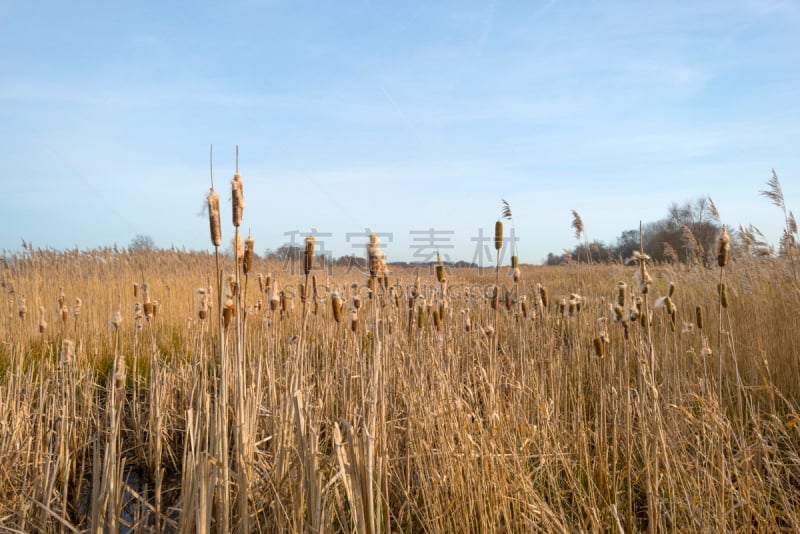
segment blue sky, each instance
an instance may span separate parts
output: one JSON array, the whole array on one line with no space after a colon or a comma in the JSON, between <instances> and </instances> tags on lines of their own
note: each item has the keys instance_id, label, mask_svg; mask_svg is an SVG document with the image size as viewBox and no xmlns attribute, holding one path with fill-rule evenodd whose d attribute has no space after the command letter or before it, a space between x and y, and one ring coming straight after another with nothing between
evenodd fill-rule
<instances>
[{"instance_id":1,"label":"blue sky","mask_svg":"<svg viewBox=\"0 0 800 534\"><path fill-rule=\"evenodd\" d=\"M117 2L40 2L0 0L0 174L5 195L0 227L0 249L18 249L23 239L41 247L127 245L136 234L152 235L157 245L210 249L206 217L199 214L209 185L208 148L213 143L216 186L227 200L237 144L246 200L244 227L252 231L258 251L280 246L292 231L328 233L324 247L338 255L357 251L365 229L393 234L385 250L390 260L430 254L424 235L409 233L435 228L450 258L473 260L479 227L489 234L506 198L513 210L521 260L532 263L574 245L570 209L581 213L589 238L612 243L622 231L665 216L667 204L711 195L727 225L756 224L773 242L778 240L783 215L758 193L776 168L789 208L800 210L800 5L799 1L579 2L492 1L394 2L361 1Z\"/></svg>"}]
</instances>

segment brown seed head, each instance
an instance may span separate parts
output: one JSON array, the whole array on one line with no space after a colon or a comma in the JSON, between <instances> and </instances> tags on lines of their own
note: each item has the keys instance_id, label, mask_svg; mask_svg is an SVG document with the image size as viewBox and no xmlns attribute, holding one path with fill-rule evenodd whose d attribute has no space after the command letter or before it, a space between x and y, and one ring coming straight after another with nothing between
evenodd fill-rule
<instances>
[{"instance_id":1,"label":"brown seed head","mask_svg":"<svg viewBox=\"0 0 800 534\"><path fill-rule=\"evenodd\" d=\"M254 238L248 237L245 241L244 247L243 270L245 275L252 271L252 267L254 258Z\"/></svg>"},{"instance_id":2,"label":"brown seed head","mask_svg":"<svg viewBox=\"0 0 800 534\"><path fill-rule=\"evenodd\" d=\"M497 251L501 250L503 242L503 224L501 220L497 220L495 224L495 248Z\"/></svg>"},{"instance_id":3,"label":"brown seed head","mask_svg":"<svg viewBox=\"0 0 800 534\"><path fill-rule=\"evenodd\" d=\"M242 221L243 211L245 204L243 193L243 187L241 175L236 173L231 182L232 216L234 226L239 227Z\"/></svg>"},{"instance_id":4,"label":"brown seed head","mask_svg":"<svg viewBox=\"0 0 800 534\"><path fill-rule=\"evenodd\" d=\"M313 267L314 254L315 242L315 237L312 235L310 235L305 238L304 263L304 274L308 276Z\"/></svg>"},{"instance_id":5,"label":"brown seed head","mask_svg":"<svg viewBox=\"0 0 800 534\"><path fill-rule=\"evenodd\" d=\"M446 277L445 268L440 255L437 251L436 277L440 284L446 282Z\"/></svg>"},{"instance_id":6,"label":"brown seed head","mask_svg":"<svg viewBox=\"0 0 800 534\"><path fill-rule=\"evenodd\" d=\"M219 195L217 192L212 189L209 193L207 197L209 215L210 231L212 244L216 247L222 246L221 220L220 218Z\"/></svg>"}]
</instances>

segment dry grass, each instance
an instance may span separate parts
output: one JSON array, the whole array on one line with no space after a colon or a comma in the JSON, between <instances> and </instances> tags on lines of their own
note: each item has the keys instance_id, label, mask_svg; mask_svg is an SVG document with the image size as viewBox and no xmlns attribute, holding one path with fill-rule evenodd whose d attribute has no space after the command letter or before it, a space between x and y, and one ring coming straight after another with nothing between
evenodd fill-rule
<instances>
[{"instance_id":1,"label":"dry grass","mask_svg":"<svg viewBox=\"0 0 800 534\"><path fill-rule=\"evenodd\" d=\"M310 291L301 264L295 273L255 258L247 275L270 281L244 291L223 287L238 304L234 319L220 337L214 255L165 251L30 251L10 258L1 273L3 298L0 327L0 528L16 531L62 531L125 528L144 531L470 532L663 531L798 531L800 514L799 295L790 267L780 259L731 259L724 271L730 306L719 307L718 269L650 265L648 295L640 294L634 276L639 267L612 266L522 267L516 282L501 268L499 296L491 300L496 273L481 277L475 271L421 272L391 272L388 286L368 280L368 273L313 271L316 291ZM621 324L615 312L621 281L627 284L622 307L643 296L639 319ZM135 313L133 284L148 284L147 296L158 303L156 314ZM333 290L349 318L358 294L358 324L334 320ZM64 320L56 308L61 286L67 303L82 299L79 313ZM43 305L49 326L40 334L38 313L18 314L20 297L32 311ZM237 268L231 258L220 258L225 278ZM109 316L119 308L123 317L118 330L109 326ZM663 309L652 305L671 290L675 289ZM722 382L718 384L718 354L722 354ZM301 283L312 302L301 303Z\"/></svg>"}]
</instances>

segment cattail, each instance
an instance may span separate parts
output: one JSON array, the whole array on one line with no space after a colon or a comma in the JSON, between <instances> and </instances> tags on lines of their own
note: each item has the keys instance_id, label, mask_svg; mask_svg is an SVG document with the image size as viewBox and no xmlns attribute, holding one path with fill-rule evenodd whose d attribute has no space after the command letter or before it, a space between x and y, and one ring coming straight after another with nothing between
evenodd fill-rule
<instances>
[{"instance_id":1,"label":"cattail","mask_svg":"<svg viewBox=\"0 0 800 534\"><path fill-rule=\"evenodd\" d=\"M547 288L543 286L539 286L539 293L542 303L543 306L546 310L549 306L549 297Z\"/></svg>"},{"instance_id":2,"label":"cattail","mask_svg":"<svg viewBox=\"0 0 800 534\"><path fill-rule=\"evenodd\" d=\"M248 237L245 241L244 245L243 266L243 271L245 275L252 271L252 268L254 256L254 238Z\"/></svg>"},{"instance_id":3,"label":"cattail","mask_svg":"<svg viewBox=\"0 0 800 534\"><path fill-rule=\"evenodd\" d=\"M729 237L726 228L723 226L721 235L718 240L718 256L717 254L718 265L721 267L725 267L728 261L729 247L730 249Z\"/></svg>"},{"instance_id":4,"label":"cattail","mask_svg":"<svg viewBox=\"0 0 800 534\"><path fill-rule=\"evenodd\" d=\"M468 314L468 310L461 310L464 315L464 331L466 332L470 332L471 330L471 320Z\"/></svg>"},{"instance_id":5,"label":"cattail","mask_svg":"<svg viewBox=\"0 0 800 534\"><path fill-rule=\"evenodd\" d=\"M438 282L442 284L446 282L445 268L440 255L437 251L437 262L435 270L436 270L436 274Z\"/></svg>"},{"instance_id":6,"label":"cattail","mask_svg":"<svg viewBox=\"0 0 800 534\"><path fill-rule=\"evenodd\" d=\"M505 306L508 311L512 311L511 310L513 304L511 294L506 287L505 289L504 287L504 302Z\"/></svg>"},{"instance_id":7,"label":"cattail","mask_svg":"<svg viewBox=\"0 0 800 534\"><path fill-rule=\"evenodd\" d=\"M245 206L245 202L243 194L243 187L241 175L237 172L234 176L231 182L231 186L232 212L233 226L238 227L241 225L243 212Z\"/></svg>"},{"instance_id":8,"label":"cattail","mask_svg":"<svg viewBox=\"0 0 800 534\"><path fill-rule=\"evenodd\" d=\"M18 316L22 319L26 318L27 313L27 309L25 297L20 297L18 300Z\"/></svg>"},{"instance_id":9,"label":"cattail","mask_svg":"<svg viewBox=\"0 0 800 534\"><path fill-rule=\"evenodd\" d=\"M211 189L207 197L209 216L211 243L216 247L222 246L222 239L221 224L219 200L219 195L215 190Z\"/></svg>"},{"instance_id":10,"label":"cattail","mask_svg":"<svg viewBox=\"0 0 800 534\"><path fill-rule=\"evenodd\" d=\"M617 285L618 289L617 298L617 304L620 306L624 306L626 302L627 298L627 284L621 280Z\"/></svg>"},{"instance_id":11,"label":"cattail","mask_svg":"<svg viewBox=\"0 0 800 534\"><path fill-rule=\"evenodd\" d=\"M152 301L147 301L149 302L145 302L143 306L144 310L144 314L145 318L149 321L154 317L154 306Z\"/></svg>"},{"instance_id":12,"label":"cattail","mask_svg":"<svg viewBox=\"0 0 800 534\"><path fill-rule=\"evenodd\" d=\"M619 322L623 322L627 319L624 308L620 305L616 305L613 309L615 315L615 319Z\"/></svg>"},{"instance_id":13,"label":"cattail","mask_svg":"<svg viewBox=\"0 0 800 534\"><path fill-rule=\"evenodd\" d=\"M698 305L695 310L696 314L696 325L698 329L702 330L704 325L703 312L703 311L702 307Z\"/></svg>"},{"instance_id":14,"label":"cattail","mask_svg":"<svg viewBox=\"0 0 800 534\"><path fill-rule=\"evenodd\" d=\"M718 284L718 289L720 298L720 302L723 308L728 308L728 304L729 304L727 287L725 283L721 284Z\"/></svg>"},{"instance_id":15,"label":"cattail","mask_svg":"<svg viewBox=\"0 0 800 534\"><path fill-rule=\"evenodd\" d=\"M353 309L351 312L351 321L350 323L351 331L356 332L358 329L358 313L357 309Z\"/></svg>"},{"instance_id":16,"label":"cattail","mask_svg":"<svg viewBox=\"0 0 800 534\"><path fill-rule=\"evenodd\" d=\"M513 272L513 280L515 283L519 282L519 281L521 277L521 271L518 267L514 267Z\"/></svg>"},{"instance_id":17,"label":"cattail","mask_svg":"<svg viewBox=\"0 0 800 534\"><path fill-rule=\"evenodd\" d=\"M65 298L63 287L59 286L59 294L57 298L57 306L56 308L59 314L64 306Z\"/></svg>"},{"instance_id":18,"label":"cattail","mask_svg":"<svg viewBox=\"0 0 800 534\"><path fill-rule=\"evenodd\" d=\"M527 298L523 295L521 302L521 309L523 317L523 318L527 319L528 317L529 311Z\"/></svg>"},{"instance_id":19,"label":"cattail","mask_svg":"<svg viewBox=\"0 0 800 534\"><path fill-rule=\"evenodd\" d=\"M605 345L604 341L602 337L598 337L593 339L593 344L596 357L603 357L605 353Z\"/></svg>"},{"instance_id":20,"label":"cattail","mask_svg":"<svg viewBox=\"0 0 800 534\"><path fill-rule=\"evenodd\" d=\"M270 308L270 310L274 312L279 308L281 299L280 297L280 293L278 289L277 281L274 286L268 288L268 293Z\"/></svg>"},{"instance_id":21,"label":"cattail","mask_svg":"<svg viewBox=\"0 0 800 534\"><path fill-rule=\"evenodd\" d=\"M668 296L671 297L675 294L674 293L676 287L674 282L671 282L669 286L668 292Z\"/></svg>"},{"instance_id":22,"label":"cattail","mask_svg":"<svg viewBox=\"0 0 800 534\"><path fill-rule=\"evenodd\" d=\"M62 306L60 310L60 315L62 322L62 323L66 323L70 315L68 306Z\"/></svg>"},{"instance_id":23,"label":"cattail","mask_svg":"<svg viewBox=\"0 0 800 534\"><path fill-rule=\"evenodd\" d=\"M40 316L39 327L39 331L40 335L45 333L48 326L48 324L45 317L45 310L44 306L40 306L39 308Z\"/></svg>"},{"instance_id":24,"label":"cattail","mask_svg":"<svg viewBox=\"0 0 800 534\"><path fill-rule=\"evenodd\" d=\"M558 310L559 314L564 315L566 314L567 308L567 301L566 297L562 297L559 299Z\"/></svg>"},{"instance_id":25,"label":"cattail","mask_svg":"<svg viewBox=\"0 0 800 534\"><path fill-rule=\"evenodd\" d=\"M501 250L503 242L503 224L501 220L497 220L495 224L495 248L497 251Z\"/></svg>"},{"instance_id":26,"label":"cattail","mask_svg":"<svg viewBox=\"0 0 800 534\"><path fill-rule=\"evenodd\" d=\"M490 296L490 303L491 309L495 310L497 309L498 301L499 291L497 286L492 286L490 290L491 291Z\"/></svg>"},{"instance_id":27,"label":"cattail","mask_svg":"<svg viewBox=\"0 0 800 534\"><path fill-rule=\"evenodd\" d=\"M73 314L73 318L77 321L81 313L82 309L82 301L80 298L76 297L73 305L72 314Z\"/></svg>"},{"instance_id":28,"label":"cattail","mask_svg":"<svg viewBox=\"0 0 800 534\"><path fill-rule=\"evenodd\" d=\"M157 317L159 309L159 303L157 300L153 299L151 305L151 318L154 319Z\"/></svg>"},{"instance_id":29,"label":"cattail","mask_svg":"<svg viewBox=\"0 0 800 534\"><path fill-rule=\"evenodd\" d=\"M342 300L338 293L334 291L331 297L332 309L334 319L337 323L341 322L342 316L343 301Z\"/></svg>"},{"instance_id":30,"label":"cattail","mask_svg":"<svg viewBox=\"0 0 800 534\"><path fill-rule=\"evenodd\" d=\"M133 304L133 318L135 323L137 323L142 319L144 318L144 314L142 308L142 304L137 302Z\"/></svg>"},{"instance_id":31,"label":"cattail","mask_svg":"<svg viewBox=\"0 0 800 534\"><path fill-rule=\"evenodd\" d=\"M357 310L361 308L361 300L360 296L357 294L353 296L352 300L352 304L355 310Z\"/></svg>"},{"instance_id":32,"label":"cattail","mask_svg":"<svg viewBox=\"0 0 800 534\"><path fill-rule=\"evenodd\" d=\"M62 365L66 365L70 363L74 360L74 342L68 339L64 339L62 342L62 346L60 356Z\"/></svg>"},{"instance_id":33,"label":"cattail","mask_svg":"<svg viewBox=\"0 0 800 534\"><path fill-rule=\"evenodd\" d=\"M285 291L281 291L279 296L280 300L280 305L281 313L283 314L287 313L288 309L288 300Z\"/></svg>"},{"instance_id":34,"label":"cattail","mask_svg":"<svg viewBox=\"0 0 800 534\"><path fill-rule=\"evenodd\" d=\"M111 314L110 323L111 327L116 331L121 326L122 320L122 315L120 311L116 310Z\"/></svg>"},{"instance_id":35,"label":"cattail","mask_svg":"<svg viewBox=\"0 0 800 534\"><path fill-rule=\"evenodd\" d=\"M118 355L115 360L114 381L114 386L118 393L123 391L125 386L126 378L126 362L124 356Z\"/></svg>"},{"instance_id":36,"label":"cattail","mask_svg":"<svg viewBox=\"0 0 800 534\"><path fill-rule=\"evenodd\" d=\"M518 256L516 255L512 255L511 258L511 265L512 269L516 269L518 266Z\"/></svg>"},{"instance_id":37,"label":"cattail","mask_svg":"<svg viewBox=\"0 0 800 534\"><path fill-rule=\"evenodd\" d=\"M205 288L199 288L196 290L197 312L198 318L201 320L205 320L208 315L209 309L208 305L209 299Z\"/></svg>"},{"instance_id":38,"label":"cattail","mask_svg":"<svg viewBox=\"0 0 800 534\"><path fill-rule=\"evenodd\" d=\"M482 329L486 337L490 339L494 336L495 332L494 326L488 325Z\"/></svg>"},{"instance_id":39,"label":"cattail","mask_svg":"<svg viewBox=\"0 0 800 534\"><path fill-rule=\"evenodd\" d=\"M229 326L231 321L235 314L235 306L234 302L232 298L228 298L225 303L223 309L223 326L226 330Z\"/></svg>"},{"instance_id":40,"label":"cattail","mask_svg":"<svg viewBox=\"0 0 800 534\"><path fill-rule=\"evenodd\" d=\"M377 234L372 233L369 237L369 242L367 245L368 261L369 265L370 277L374 278L375 277L383 274L385 267L385 256L383 252L380 248L380 242Z\"/></svg>"},{"instance_id":41,"label":"cattail","mask_svg":"<svg viewBox=\"0 0 800 534\"><path fill-rule=\"evenodd\" d=\"M434 325L437 331L441 331L441 317L440 310L438 309L434 309L432 314L433 318Z\"/></svg>"},{"instance_id":42,"label":"cattail","mask_svg":"<svg viewBox=\"0 0 800 534\"><path fill-rule=\"evenodd\" d=\"M264 293L264 278L262 274L258 273L257 277L259 289L259 293Z\"/></svg>"},{"instance_id":43,"label":"cattail","mask_svg":"<svg viewBox=\"0 0 800 534\"><path fill-rule=\"evenodd\" d=\"M420 330L424 327L425 312L425 308L424 304L425 303L421 304L417 307L417 325Z\"/></svg>"},{"instance_id":44,"label":"cattail","mask_svg":"<svg viewBox=\"0 0 800 534\"><path fill-rule=\"evenodd\" d=\"M133 283L133 294L134 298L137 298L139 293L139 284L137 283Z\"/></svg>"},{"instance_id":45,"label":"cattail","mask_svg":"<svg viewBox=\"0 0 800 534\"><path fill-rule=\"evenodd\" d=\"M312 235L310 235L305 238L304 263L304 274L308 276L313 267L314 255L315 241L315 237Z\"/></svg>"}]
</instances>

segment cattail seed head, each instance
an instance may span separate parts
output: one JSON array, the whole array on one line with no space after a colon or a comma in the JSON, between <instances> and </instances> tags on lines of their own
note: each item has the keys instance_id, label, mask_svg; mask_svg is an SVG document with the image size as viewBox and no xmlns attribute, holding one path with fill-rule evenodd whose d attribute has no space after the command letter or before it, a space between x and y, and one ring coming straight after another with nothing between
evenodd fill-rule
<instances>
[{"instance_id":1,"label":"cattail seed head","mask_svg":"<svg viewBox=\"0 0 800 534\"><path fill-rule=\"evenodd\" d=\"M22 320L26 317L28 309L27 309L25 297L20 297L18 300L18 315Z\"/></svg>"},{"instance_id":2,"label":"cattail seed head","mask_svg":"<svg viewBox=\"0 0 800 534\"><path fill-rule=\"evenodd\" d=\"M110 323L111 327L116 331L121 326L122 320L122 315L120 311L116 310L111 314Z\"/></svg>"},{"instance_id":3,"label":"cattail seed head","mask_svg":"<svg viewBox=\"0 0 800 534\"><path fill-rule=\"evenodd\" d=\"M385 256L380 247L380 241L377 234L372 233L369 237L369 243L367 244L368 264L371 278L383 275L385 268Z\"/></svg>"},{"instance_id":4,"label":"cattail seed head","mask_svg":"<svg viewBox=\"0 0 800 534\"><path fill-rule=\"evenodd\" d=\"M215 191L212 188L207 197L208 209L209 214L210 232L211 239L213 246L218 247L222 245L222 239L221 224L219 200L219 194Z\"/></svg>"},{"instance_id":5,"label":"cattail seed head","mask_svg":"<svg viewBox=\"0 0 800 534\"><path fill-rule=\"evenodd\" d=\"M521 278L521 271L518 267L514 267L513 272L513 280L516 284Z\"/></svg>"},{"instance_id":6,"label":"cattail seed head","mask_svg":"<svg viewBox=\"0 0 800 534\"><path fill-rule=\"evenodd\" d=\"M721 267L725 267L728 261L729 250L730 246L730 240L726 228L723 226L721 235L718 240L718 256L717 254L718 265Z\"/></svg>"},{"instance_id":7,"label":"cattail seed head","mask_svg":"<svg viewBox=\"0 0 800 534\"><path fill-rule=\"evenodd\" d=\"M226 330L228 328L235 313L235 305L233 299L228 298L225 303L223 309L223 326Z\"/></svg>"},{"instance_id":8,"label":"cattail seed head","mask_svg":"<svg viewBox=\"0 0 800 534\"><path fill-rule=\"evenodd\" d=\"M549 297L547 288L543 286L539 286L539 293L542 303L543 306L546 310L549 306Z\"/></svg>"},{"instance_id":9,"label":"cattail seed head","mask_svg":"<svg viewBox=\"0 0 800 534\"><path fill-rule=\"evenodd\" d=\"M434 309L433 312L433 319L434 325L437 331L441 331L441 317L440 310L438 309Z\"/></svg>"},{"instance_id":10,"label":"cattail seed head","mask_svg":"<svg viewBox=\"0 0 800 534\"><path fill-rule=\"evenodd\" d=\"M516 269L518 266L518 256L516 255L512 255L511 258L511 265L512 269Z\"/></svg>"},{"instance_id":11,"label":"cattail seed head","mask_svg":"<svg viewBox=\"0 0 800 534\"><path fill-rule=\"evenodd\" d=\"M304 274L308 276L313 267L314 254L315 242L315 237L312 235L310 235L305 238L304 263Z\"/></svg>"},{"instance_id":12,"label":"cattail seed head","mask_svg":"<svg viewBox=\"0 0 800 534\"><path fill-rule=\"evenodd\" d=\"M258 273L257 277L259 289L259 293L264 293L265 288L264 285L264 278L262 274Z\"/></svg>"},{"instance_id":13,"label":"cattail seed head","mask_svg":"<svg viewBox=\"0 0 800 534\"><path fill-rule=\"evenodd\" d=\"M232 217L233 226L238 227L241 225L243 212L245 206L245 202L243 194L243 187L241 175L236 173L231 182Z\"/></svg>"},{"instance_id":14,"label":"cattail seed head","mask_svg":"<svg viewBox=\"0 0 800 534\"><path fill-rule=\"evenodd\" d=\"M439 283L444 283L446 280L445 268L440 255L437 251L437 253L436 275Z\"/></svg>"},{"instance_id":15,"label":"cattail seed head","mask_svg":"<svg viewBox=\"0 0 800 534\"><path fill-rule=\"evenodd\" d=\"M593 344L596 357L603 357L605 353L605 345L604 341L602 337L597 337L593 339Z\"/></svg>"},{"instance_id":16,"label":"cattail seed head","mask_svg":"<svg viewBox=\"0 0 800 534\"><path fill-rule=\"evenodd\" d=\"M627 298L627 284L621 280L617 285L618 289L617 298L617 302L618 306L624 306L626 302Z\"/></svg>"},{"instance_id":17,"label":"cattail seed head","mask_svg":"<svg viewBox=\"0 0 800 534\"><path fill-rule=\"evenodd\" d=\"M527 319L528 318L529 310L527 299L523 296L521 303L521 309L523 317L523 318Z\"/></svg>"},{"instance_id":18,"label":"cattail seed head","mask_svg":"<svg viewBox=\"0 0 800 534\"><path fill-rule=\"evenodd\" d=\"M139 284L137 283L133 283L133 294L134 298L137 298L139 293Z\"/></svg>"},{"instance_id":19,"label":"cattail seed head","mask_svg":"<svg viewBox=\"0 0 800 534\"><path fill-rule=\"evenodd\" d=\"M40 315L39 328L39 332L40 334L44 334L47 330L48 324L45 317L45 310L44 306L40 306L39 309Z\"/></svg>"},{"instance_id":20,"label":"cattail seed head","mask_svg":"<svg viewBox=\"0 0 800 534\"><path fill-rule=\"evenodd\" d=\"M63 304L60 310L60 315L62 322L62 323L66 323L70 315L68 307L64 305Z\"/></svg>"},{"instance_id":21,"label":"cattail seed head","mask_svg":"<svg viewBox=\"0 0 800 534\"><path fill-rule=\"evenodd\" d=\"M63 287L59 287L59 294L57 298L57 305L56 309L60 312L60 310L64 307L65 297Z\"/></svg>"},{"instance_id":22,"label":"cattail seed head","mask_svg":"<svg viewBox=\"0 0 800 534\"><path fill-rule=\"evenodd\" d=\"M674 293L676 287L674 282L671 282L669 286L668 295L670 297L672 297Z\"/></svg>"},{"instance_id":23,"label":"cattail seed head","mask_svg":"<svg viewBox=\"0 0 800 534\"><path fill-rule=\"evenodd\" d=\"M357 309L353 309L351 312L351 321L350 323L351 331L356 332L358 329L358 313Z\"/></svg>"},{"instance_id":24,"label":"cattail seed head","mask_svg":"<svg viewBox=\"0 0 800 534\"><path fill-rule=\"evenodd\" d=\"M204 320L208 317L209 308L208 304L210 299L207 293L205 288L198 288L196 291L197 313L199 320Z\"/></svg>"},{"instance_id":25,"label":"cattail seed head","mask_svg":"<svg viewBox=\"0 0 800 534\"><path fill-rule=\"evenodd\" d=\"M338 292L334 292L331 297L332 309L334 319L337 323L341 322L342 316L343 301L339 295Z\"/></svg>"},{"instance_id":26,"label":"cattail seed head","mask_svg":"<svg viewBox=\"0 0 800 534\"><path fill-rule=\"evenodd\" d=\"M244 246L243 271L245 275L252 271L252 267L254 258L254 238L248 237L245 241Z\"/></svg>"},{"instance_id":27,"label":"cattail seed head","mask_svg":"<svg viewBox=\"0 0 800 534\"><path fill-rule=\"evenodd\" d=\"M126 362L124 356L118 355L115 360L114 381L114 386L118 393L123 391L125 386L126 378Z\"/></svg>"},{"instance_id":28,"label":"cattail seed head","mask_svg":"<svg viewBox=\"0 0 800 534\"><path fill-rule=\"evenodd\" d=\"M703 312L703 311L702 307L698 305L695 310L696 314L696 325L698 329L702 330L704 325Z\"/></svg>"},{"instance_id":29,"label":"cattail seed head","mask_svg":"<svg viewBox=\"0 0 800 534\"><path fill-rule=\"evenodd\" d=\"M72 311L73 317L76 321L80 316L82 309L82 301L80 298L76 297L74 302Z\"/></svg>"},{"instance_id":30,"label":"cattail seed head","mask_svg":"<svg viewBox=\"0 0 800 534\"><path fill-rule=\"evenodd\" d=\"M728 308L729 302L728 296L727 285L723 283L724 284L718 284L718 288L719 292L720 302L723 308Z\"/></svg>"},{"instance_id":31,"label":"cattail seed head","mask_svg":"<svg viewBox=\"0 0 800 534\"><path fill-rule=\"evenodd\" d=\"M501 220L497 220L495 224L495 241L494 239L495 248L497 251L501 250L503 242L503 224Z\"/></svg>"}]
</instances>

